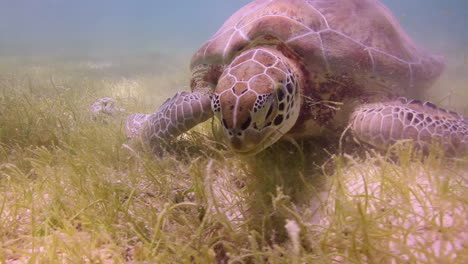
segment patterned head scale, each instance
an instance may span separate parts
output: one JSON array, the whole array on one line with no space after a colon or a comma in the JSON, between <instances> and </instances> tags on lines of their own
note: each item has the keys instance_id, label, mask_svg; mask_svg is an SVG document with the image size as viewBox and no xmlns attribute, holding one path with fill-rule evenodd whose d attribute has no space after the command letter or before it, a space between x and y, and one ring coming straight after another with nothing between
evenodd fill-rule
<instances>
[{"instance_id":1,"label":"patterned head scale","mask_svg":"<svg viewBox=\"0 0 468 264\"><path fill-rule=\"evenodd\" d=\"M226 68L219 81L212 102L212 108L215 114L220 120L224 128L225 141L236 151L247 154L254 154L275 142L293 126L298 116L300 103L299 89L297 79L290 66L273 50L266 48L249 49L239 56Z\"/></svg>"}]
</instances>

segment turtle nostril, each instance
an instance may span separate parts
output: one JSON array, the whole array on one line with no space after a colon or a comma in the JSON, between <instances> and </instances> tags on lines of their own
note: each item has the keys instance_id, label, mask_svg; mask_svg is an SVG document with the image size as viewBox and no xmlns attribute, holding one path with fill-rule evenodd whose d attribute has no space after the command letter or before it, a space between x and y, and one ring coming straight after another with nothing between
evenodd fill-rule
<instances>
[{"instance_id":1,"label":"turtle nostril","mask_svg":"<svg viewBox=\"0 0 468 264\"><path fill-rule=\"evenodd\" d=\"M243 135L243 131L241 131L237 129L228 129L227 132L230 138L238 138L242 136Z\"/></svg>"}]
</instances>

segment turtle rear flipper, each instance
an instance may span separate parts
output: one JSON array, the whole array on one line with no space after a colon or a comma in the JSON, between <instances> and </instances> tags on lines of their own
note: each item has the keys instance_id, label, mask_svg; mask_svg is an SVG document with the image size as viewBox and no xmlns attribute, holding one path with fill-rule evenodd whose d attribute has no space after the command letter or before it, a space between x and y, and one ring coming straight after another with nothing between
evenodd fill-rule
<instances>
[{"instance_id":1,"label":"turtle rear flipper","mask_svg":"<svg viewBox=\"0 0 468 264\"><path fill-rule=\"evenodd\" d=\"M208 119L213 116L210 97L207 93L197 91L192 93L188 92L179 92L162 104L160 108L155 112L151 114L134 114L129 117L126 124L126 132L128 137L135 138L141 138L145 145L149 145L152 150L156 150L160 147L162 143L174 138L187 131L196 125Z\"/></svg>"},{"instance_id":2,"label":"turtle rear flipper","mask_svg":"<svg viewBox=\"0 0 468 264\"><path fill-rule=\"evenodd\" d=\"M423 103L416 100L408 101L402 97L401 99L385 103L366 104L356 109L352 115L350 124L352 132L357 139L380 149L385 148L401 140L412 140L417 148L421 148L424 152L428 151L431 144L441 144L446 152L450 154L465 154L468 150L468 119L457 113L440 108L429 102Z\"/></svg>"}]
</instances>

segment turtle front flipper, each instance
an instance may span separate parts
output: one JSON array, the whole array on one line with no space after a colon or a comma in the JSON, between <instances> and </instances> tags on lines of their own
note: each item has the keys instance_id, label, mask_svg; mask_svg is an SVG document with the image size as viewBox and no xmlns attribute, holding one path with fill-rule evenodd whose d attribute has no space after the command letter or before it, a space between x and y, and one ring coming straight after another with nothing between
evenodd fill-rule
<instances>
[{"instance_id":1,"label":"turtle front flipper","mask_svg":"<svg viewBox=\"0 0 468 264\"><path fill-rule=\"evenodd\" d=\"M416 100L407 101L404 97L391 102L367 104L359 107L354 111L351 117L350 126L355 137L359 140L367 143L377 148L383 149L401 140L412 140L416 146L427 152L431 143L442 144L446 152L450 154L465 154L468 150L468 119L457 113L436 107L434 104L428 102L424 103Z\"/></svg>"},{"instance_id":2,"label":"turtle front flipper","mask_svg":"<svg viewBox=\"0 0 468 264\"><path fill-rule=\"evenodd\" d=\"M196 125L208 119L214 115L211 109L211 100L209 94L205 92L179 92L171 98L167 100L152 114L133 114L127 119L126 128L127 135L132 138L141 138L144 144L150 147L154 151L158 151L162 144L170 140L187 131Z\"/></svg>"}]
</instances>

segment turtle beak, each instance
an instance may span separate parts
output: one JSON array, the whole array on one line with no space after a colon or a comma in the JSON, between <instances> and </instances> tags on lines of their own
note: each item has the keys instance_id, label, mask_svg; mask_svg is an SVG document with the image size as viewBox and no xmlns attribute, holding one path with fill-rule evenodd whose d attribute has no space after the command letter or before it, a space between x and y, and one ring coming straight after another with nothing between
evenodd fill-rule
<instances>
[{"instance_id":1,"label":"turtle beak","mask_svg":"<svg viewBox=\"0 0 468 264\"><path fill-rule=\"evenodd\" d=\"M233 151L234 150L236 152L243 152L243 146L239 137L235 136L234 135L231 139L230 137L229 145Z\"/></svg>"},{"instance_id":2,"label":"turtle beak","mask_svg":"<svg viewBox=\"0 0 468 264\"><path fill-rule=\"evenodd\" d=\"M263 149L260 145L265 136L255 131L253 131L248 129L241 132L236 129L230 129L228 135L230 135L226 138L226 142L229 146L231 150L239 154L244 155L252 155L257 153Z\"/></svg>"}]
</instances>

